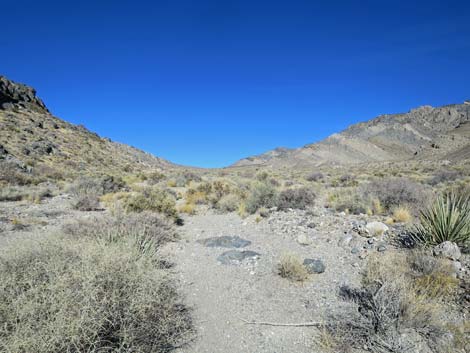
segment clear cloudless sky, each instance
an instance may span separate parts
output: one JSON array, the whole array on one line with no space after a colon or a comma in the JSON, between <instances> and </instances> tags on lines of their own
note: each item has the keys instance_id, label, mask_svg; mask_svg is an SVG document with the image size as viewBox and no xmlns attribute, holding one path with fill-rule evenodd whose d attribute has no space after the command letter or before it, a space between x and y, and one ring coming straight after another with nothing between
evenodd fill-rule
<instances>
[{"instance_id":1,"label":"clear cloudless sky","mask_svg":"<svg viewBox=\"0 0 470 353\"><path fill-rule=\"evenodd\" d=\"M130 144L177 163L207 167L226 166L243 157L260 153L278 146L297 147L319 140L352 124L385 113L403 112L420 105L445 105L470 99L470 1L391 1L237 0L153 0L9 1L1 0L0 74L35 87L41 97L56 116L88 128L114 140Z\"/></svg>"}]
</instances>

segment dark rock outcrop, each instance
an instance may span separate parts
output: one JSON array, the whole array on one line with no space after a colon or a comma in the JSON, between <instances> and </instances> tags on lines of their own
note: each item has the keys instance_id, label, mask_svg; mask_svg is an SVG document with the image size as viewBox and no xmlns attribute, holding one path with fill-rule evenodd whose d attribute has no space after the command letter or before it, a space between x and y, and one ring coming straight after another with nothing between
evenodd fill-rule
<instances>
[{"instance_id":1,"label":"dark rock outcrop","mask_svg":"<svg viewBox=\"0 0 470 353\"><path fill-rule=\"evenodd\" d=\"M5 110L13 110L16 108L24 108L28 110L46 113L49 112L42 100L36 96L36 92L35 89L26 85L14 82L0 75L0 109Z\"/></svg>"}]
</instances>

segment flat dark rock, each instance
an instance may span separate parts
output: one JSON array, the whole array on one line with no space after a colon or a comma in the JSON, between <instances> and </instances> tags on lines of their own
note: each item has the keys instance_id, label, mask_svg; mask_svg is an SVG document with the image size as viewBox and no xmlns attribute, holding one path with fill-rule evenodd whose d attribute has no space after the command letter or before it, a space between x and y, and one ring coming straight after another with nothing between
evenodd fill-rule
<instances>
[{"instance_id":1,"label":"flat dark rock","mask_svg":"<svg viewBox=\"0 0 470 353\"><path fill-rule=\"evenodd\" d=\"M234 248L242 248L247 246L251 244L251 241L246 240L241 238L237 236L222 236L220 237L214 237L201 240L198 240L199 243L207 247L213 247Z\"/></svg>"},{"instance_id":2,"label":"flat dark rock","mask_svg":"<svg viewBox=\"0 0 470 353\"><path fill-rule=\"evenodd\" d=\"M261 255L258 253L253 251L247 250L243 251L231 250L226 252L225 252L219 256L217 260L221 263L227 265L234 265L238 264L244 260L247 259L255 259L259 257Z\"/></svg>"},{"instance_id":3,"label":"flat dark rock","mask_svg":"<svg viewBox=\"0 0 470 353\"><path fill-rule=\"evenodd\" d=\"M318 259L305 259L303 263L307 270L310 274L316 273L319 274L325 272L326 267L322 261Z\"/></svg>"}]
</instances>

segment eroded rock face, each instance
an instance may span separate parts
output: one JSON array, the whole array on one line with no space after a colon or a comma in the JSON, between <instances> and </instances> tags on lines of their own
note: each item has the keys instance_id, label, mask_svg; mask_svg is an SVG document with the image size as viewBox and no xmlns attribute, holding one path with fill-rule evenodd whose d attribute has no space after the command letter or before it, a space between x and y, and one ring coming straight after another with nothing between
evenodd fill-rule
<instances>
[{"instance_id":1,"label":"eroded rock face","mask_svg":"<svg viewBox=\"0 0 470 353\"><path fill-rule=\"evenodd\" d=\"M0 109L5 110L13 110L19 107L25 108L29 110L41 112L49 112L42 100L36 96L36 92L35 89L24 84L16 83L0 75Z\"/></svg>"}]
</instances>

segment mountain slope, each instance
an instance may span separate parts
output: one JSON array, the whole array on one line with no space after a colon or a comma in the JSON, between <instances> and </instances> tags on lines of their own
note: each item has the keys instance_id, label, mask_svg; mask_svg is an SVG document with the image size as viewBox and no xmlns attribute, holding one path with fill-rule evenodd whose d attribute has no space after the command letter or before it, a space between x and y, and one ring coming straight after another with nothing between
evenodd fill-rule
<instances>
[{"instance_id":1,"label":"mountain slope","mask_svg":"<svg viewBox=\"0 0 470 353\"><path fill-rule=\"evenodd\" d=\"M429 106L424 106L403 114L383 115L369 121L353 125L340 133L334 134L322 141L296 149L278 149L256 156L243 159L232 165L236 167L255 165L275 167L291 167L308 165L333 164L346 164L366 162L392 161L399 160L431 160L444 159L457 160L470 158L470 102L434 108Z\"/></svg>"},{"instance_id":2,"label":"mountain slope","mask_svg":"<svg viewBox=\"0 0 470 353\"><path fill-rule=\"evenodd\" d=\"M118 173L124 171L138 171L144 168L167 168L173 166L170 162L129 146L103 138L81 126L71 124L51 115L43 102L37 97L34 89L25 85L16 83L0 76L0 162L12 162L23 168L54 171L66 174L72 174L80 172L101 173Z\"/></svg>"}]
</instances>

